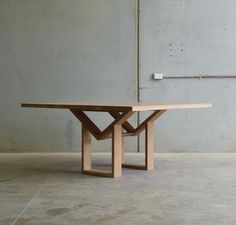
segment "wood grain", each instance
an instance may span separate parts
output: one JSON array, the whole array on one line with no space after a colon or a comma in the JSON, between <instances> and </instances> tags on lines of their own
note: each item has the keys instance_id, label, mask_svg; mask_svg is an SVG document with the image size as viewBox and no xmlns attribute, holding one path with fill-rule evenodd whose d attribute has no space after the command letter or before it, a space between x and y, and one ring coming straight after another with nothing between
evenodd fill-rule
<instances>
[{"instance_id":1,"label":"wood grain","mask_svg":"<svg viewBox=\"0 0 236 225\"><path fill-rule=\"evenodd\" d=\"M112 175L114 178L117 177L121 176L122 172L122 126L120 125L115 125L113 129L112 146Z\"/></svg>"},{"instance_id":2,"label":"wood grain","mask_svg":"<svg viewBox=\"0 0 236 225\"><path fill-rule=\"evenodd\" d=\"M212 107L212 103L208 103L186 104L163 104L149 103L145 103L141 102L143 103L135 103L115 104L117 103L111 104L106 104L98 103L94 104L92 103L84 103L86 104L80 103L22 103L21 106L23 107L44 108L72 109L84 111L99 111L103 112L116 111L120 112L129 111L145 111L149 110L153 111L158 110L172 109L191 108L205 108Z\"/></svg>"},{"instance_id":3,"label":"wood grain","mask_svg":"<svg viewBox=\"0 0 236 225\"><path fill-rule=\"evenodd\" d=\"M154 167L154 145L153 128L153 122L148 122L146 123L145 136L145 162L146 170L152 170Z\"/></svg>"},{"instance_id":4,"label":"wood grain","mask_svg":"<svg viewBox=\"0 0 236 225\"><path fill-rule=\"evenodd\" d=\"M85 127L86 126L82 125L82 171L86 170L90 170L91 168L91 136L89 132Z\"/></svg>"}]
</instances>

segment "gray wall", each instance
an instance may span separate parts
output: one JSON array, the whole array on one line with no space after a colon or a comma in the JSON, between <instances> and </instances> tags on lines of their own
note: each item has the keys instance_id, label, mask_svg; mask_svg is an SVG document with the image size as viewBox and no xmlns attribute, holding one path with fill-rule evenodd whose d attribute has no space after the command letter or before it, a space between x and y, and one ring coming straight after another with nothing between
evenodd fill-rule
<instances>
[{"instance_id":1,"label":"gray wall","mask_svg":"<svg viewBox=\"0 0 236 225\"><path fill-rule=\"evenodd\" d=\"M135 15L136 0L0 0L0 65L1 71L0 94L0 151L78 151L80 147L80 125L69 111L58 110L36 109L20 109L19 103L30 101L135 101L137 96L136 90ZM235 123L236 107L234 103L236 80L170 80L154 81L151 77L154 72L161 72L167 75L184 75L207 74L220 75L236 73L236 66L235 62L236 54L236 16L235 12L236 4L234 0L223 1L219 0L141 0L140 21L140 96L142 101L150 101L163 103L182 102L201 102L210 101L214 103L214 108L205 110L177 110L166 112L155 126L155 144L157 152L236 152L236 134ZM94 150L110 151L110 143L106 141L100 143L94 142ZM128 151L136 151L135 139L130 138L127 144ZM96 120L105 121L102 116L92 115ZM109 121L98 124L103 128Z\"/></svg>"},{"instance_id":2,"label":"gray wall","mask_svg":"<svg viewBox=\"0 0 236 225\"><path fill-rule=\"evenodd\" d=\"M7 0L0 0L0 65L1 71L0 94L0 151L78 151L80 147L80 125L69 111L36 109L20 109L20 102L57 102L70 101L74 102L97 101L136 101L135 45L135 1L117 0ZM94 144L94 150L109 151L110 143L100 143ZM104 127L107 122L99 125Z\"/></svg>"},{"instance_id":3,"label":"gray wall","mask_svg":"<svg viewBox=\"0 0 236 225\"><path fill-rule=\"evenodd\" d=\"M187 80L168 80L156 81L151 79L151 75L155 72L161 72L169 76L205 74L217 75L236 74L236 65L235 61L236 57L236 15L235 11L236 7L236 1L232 0L225 1L217 0L143 0L141 3L141 45L141 66L140 95L142 101L169 102L213 102L214 108L207 110L177 110L167 112L156 125L155 138L156 151L161 152L168 152L172 151L181 152L236 152L236 107L235 103L236 89L236 79Z\"/></svg>"}]
</instances>

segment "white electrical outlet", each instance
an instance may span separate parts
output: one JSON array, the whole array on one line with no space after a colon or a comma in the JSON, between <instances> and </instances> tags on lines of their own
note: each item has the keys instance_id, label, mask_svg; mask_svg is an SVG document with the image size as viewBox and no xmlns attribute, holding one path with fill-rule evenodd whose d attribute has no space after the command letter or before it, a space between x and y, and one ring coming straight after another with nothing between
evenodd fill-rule
<instances>
[{"instance_id":1,"label":"white electrical outlet","mask_svg":"<svg viewBox=\"0 0 236 225\"><path fill-rule=\"evenodd\" d=\"M162 80L164 77L165 76L161 73L154 73L153 76L154 79L157 80Z\"/></svg>"}]
</instances>

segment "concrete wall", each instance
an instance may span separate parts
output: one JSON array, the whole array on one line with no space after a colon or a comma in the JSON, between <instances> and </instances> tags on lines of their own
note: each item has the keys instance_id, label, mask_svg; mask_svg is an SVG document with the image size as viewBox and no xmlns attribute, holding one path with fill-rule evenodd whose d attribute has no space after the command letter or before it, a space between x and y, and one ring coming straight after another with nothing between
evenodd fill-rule
<instances>
[{"instance_id":1,"label":"concrete wall","mask_svg":"<svg viewBox=\"0 0 236 225\"><path fill-rule=\"evenodd\" d=\"M69 101L73 102L98 101L136 101L135 48L135 1L115 0L0 0L0 65L1 71L0 94L0 151L78 151L80 147L80 125L69 111L40 109L20 109L20 102L58 102ZM110 143L102 142L94 145L94 150L110 151ZM100 124L103 128L108 121ZM131 150L135 150L134 144Z\"/></svg>"},{"instance_id":2,"label":"concrete wall","mask_svg":"<svg viewBox=\"0 0 236 225\"><path fill-rule=\"evenodd\" d=\"M135 16L136 0L0 0L0 65L1 71L0 94L0 151L78 151L80 147L80 125L69 111L58 110L36 109L20 109L20 102L42 101L136 101L136 93ZM154 81L151 77L154 72L161 72L167 75L184 75L207 74L220 75L236 73L236 66L235 62L236 54L236 16L235 12L236 2L232 0L225 1L219 0L141 0L140 17L140 96L142 101L165 102L201 102L210 101L214 103L214 108L205 110L179 110L167 112L155 126L155 144L157 152L217 152L236 151L236 140L235 118L236 108L234 101L236 80L172 80ZM98 143L94 142L94 150L110 151L110 142L104 142ZM136 151L135 139L130 138L127 144L128 151ZM102 119L99 125L103 127L110 121ZM96 120L101 116L92 115Z\"/></svg>"},{"instance_id":3,"label":"concrete wall","mask_svg":"<svg viewBox=\"0 0 236 225\"><path fill-rule=\"evenodd\" d=\"M236 1L230 0L226 1L218 0L150 0L146 1L141 1L141 32L140 30L141 38L141 66L140 95L142 101L167 102L204 102L208 101L214 103L214 108L207 110L176 110L167 112L156 125L155 134L155 141L156 151L161 152L235 152L236 150L236 120L235 116L236 110L235 100L236 92L236 79L182 80L166 80L158 81L152 80L151 75L155 72L161 72L167 75L187 75L206 74L217 75L236 74L236 65L235 61L236 55L236 15L235 11L236 5Z\"/></svg>"}]
</instances>

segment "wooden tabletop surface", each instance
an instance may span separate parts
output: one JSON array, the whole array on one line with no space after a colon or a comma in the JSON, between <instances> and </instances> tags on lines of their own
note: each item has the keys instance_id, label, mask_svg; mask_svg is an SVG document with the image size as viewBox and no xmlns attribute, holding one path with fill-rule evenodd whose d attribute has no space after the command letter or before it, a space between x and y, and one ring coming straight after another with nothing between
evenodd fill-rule
<instances>
[{"instance_id":1,"label":"wooden tabletop surface","mask_svg":"<svg viewBox=\"0 0 236 225\"><path fill-rule=\"evenodd\" d=\"M48 108L67 109L71 109L85 111L149 111L158 110L177 109L181 109L200 108L205 108L212 107L212 103L208 103L186 104L167 104L147 103L143 102L137 103L88 103L77 103L73 102L75 103L22 103L21 105L22 107L43 108Z\"/></svg>"}]
</instances>

